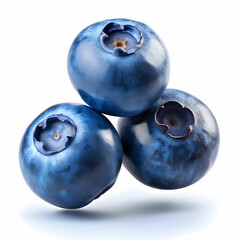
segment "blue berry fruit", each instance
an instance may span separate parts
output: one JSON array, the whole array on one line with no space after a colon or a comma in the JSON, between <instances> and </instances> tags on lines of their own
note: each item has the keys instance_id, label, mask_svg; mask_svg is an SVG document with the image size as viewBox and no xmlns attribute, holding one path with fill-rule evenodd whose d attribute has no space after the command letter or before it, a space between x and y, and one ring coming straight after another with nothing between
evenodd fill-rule
<instances>
[{"instance_id":1,"label":"blue berry fruit","mask_svg":"<svg viewBox=\"0 0 240 240\"><path fill-rule=\"evenodd\" d=\"M164 91L167 85L169 77L169 60L167 51L163 43L153 30L145 24L127 19L113 19L99 22L89 26L79 33L71 46L68 57L68 70L71 81L73 85L85 102L97 110L104 113L117 116L133 116L141 113L147 110L154 104Z\"/></svg>"},{"instance_id":2,"label":"blue berry fruit","mask_svg":"<svg viewBox=\"0 0 240 240\"><path fill-rule=\"evenodd\" d=\"M207 106L195 97L187 93L177 90L171 89L167 89L162 96L151 109L138 116L120 119L119 124L119 130L124 152L124 164L133 176L143 183L149 186L161 189L176 189L188 186L198 181L207 173L214 163L218 152L219 144L219 132L217 123L212 113Z\"/></svg>"},{"instance_id":3,"label":"blue berry fruit","mask_svg":"<svg viewBox=\"0 0 240 240\"><path fill-rule=\"evenodd\" d=\"M88 204L105 192L113 185L119 172L122 161L122 146L118 134L110 122L103 115L88 107L83 105L67 104L60 104L50 107L36 118L27 129L22 139L20 147L20 165L24 178L31 189L40 197L51 204L64 208L79 208Z\"/></svg>"}]
</instances>

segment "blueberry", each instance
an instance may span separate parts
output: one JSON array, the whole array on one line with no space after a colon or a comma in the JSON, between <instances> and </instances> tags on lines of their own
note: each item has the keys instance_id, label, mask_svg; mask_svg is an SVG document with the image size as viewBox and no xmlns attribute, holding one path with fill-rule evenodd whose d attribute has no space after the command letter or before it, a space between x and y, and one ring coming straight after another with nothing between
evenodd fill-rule
<instances>
[{"instance_id":1,"label":"blueberry","mask_svg":"<svg viewBox=\"0 0 240 240\"><path fill-rule=\"evenodd\" d=\"M89 107L82 105L65 103L56 105L49 108L37 117L30 125L27 129L22 139L20 147L20 165L24 178L31 189L40 197L51 204L64 208L79 208L85 206L105 192L113 185L119 172L122 161L122 146L118 134L110 122L102 115Z\"/></svg>"},{"instance_id":2,"label":"blueberry","mask_svg":"<svg viewBox=\"0 0 240 240\"><path fill-rule=\"evenodd\" d=\"M171 89L167 89L160 99L154 104L152 108L138 116L119 119L119 130L124 152L124 164L133 176L143 183L154 188L165 189L176 189L188 186L200 180L208 171L214 163L218 152L219 144L219 131L217 123L213 115L207 106L195 97L187 93L177 90Z\"/></svg>"},{"instance_id":3,"label":"blueberry","mask_svg":"<svg viewBox=\"0 0 240 240\"><path fill-rule=\"evenodd\" d=\"M117 116L133 116L141 113L148 109L154 104L164 91L167 85L169 77L169 60L167 51L163 43L153 30L145 24L127 19L114 19L98 22L89 26L79 33L71 46L68 57L68 72L73 85L85 102L97 110L104 113Z\"/></svg>"}]
</instances>

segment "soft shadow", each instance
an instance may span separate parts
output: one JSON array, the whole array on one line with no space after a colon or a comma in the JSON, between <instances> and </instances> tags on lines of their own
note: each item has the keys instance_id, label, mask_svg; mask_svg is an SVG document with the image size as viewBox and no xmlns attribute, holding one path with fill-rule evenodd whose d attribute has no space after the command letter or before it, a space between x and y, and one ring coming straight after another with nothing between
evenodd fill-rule
<instances>
[{"instance_id":1,"label":"soft shadow","mask_svg":"<svg viewBox=\"0 0 240 240\"><path fill-rule=\"evenodd\" d=\"M79 239L79 237L86 239L98 239L102 236L105 240L110 239L157 239L164 239L183 235L191 232L200 230L210 226L216 217L217 209L217 204L210 201L197 201L193 199L186 201L186 198L173 200L171 199L160 200L156 199L138 199L138 201L131 199L127 202L124 200L113 200L101 205L94 204L82 209L74 210L66 210L56 209L51 206L40 209L36 206L29 206L20 213L22 220L28 225L46 233L48 235L64 239L68 236L72 239Z\"/></svg>"},{"instance_id":2,"label":"soft shadow","mask_svg":"<svg viewBox=\"0 0 240 240\"><path fill-rule=\"evenodd\" d=\"M58 217L64 219L75 220L79 221L83 220L87 220L91 221L91 220L95 221L98 220L102 220L107 219L112 217L111 214L107 213L108 212L103 212L91 210L82 209L72 210L66 210L68 209L62 210L61 209L55 212L54 213L54 217Z\"/></svg>"},{"instance_id":3,"label":"soft shadow","mask_svg":"<svg viewBox=\"0 0 240 240\"><path fill-rule=\"evenodd\" d=\"M112 211L87 210L87 209L68 210L64 210L60 209L54 212L53 214L59 217L66 218L74 220L74 219L79 220L99 220L119 218L125 218L143 215L158 215L172 213L192 211L196 211L203 206L198 205L194 203L187 202L161 201L157 201L153 201L137 202L133 204L125 204L120 208L112 209Z\"/></svg>"}]
</instances>

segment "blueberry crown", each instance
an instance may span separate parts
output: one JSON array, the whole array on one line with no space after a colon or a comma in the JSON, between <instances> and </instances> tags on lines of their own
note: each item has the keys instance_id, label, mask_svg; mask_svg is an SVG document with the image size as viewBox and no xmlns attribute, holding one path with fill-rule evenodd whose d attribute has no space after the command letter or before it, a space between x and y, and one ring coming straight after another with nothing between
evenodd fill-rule
<instances>
[{"instance_id":1,"label":"blueberry crown","mask_svg":"<svg viewBox=\"0 0 240 240\"><path fill-rule=\"evenodd\" d=\"M175 138L182 138L186 137L192 132L194 123L195 121L194 116L191 110L183 106L179 103L174 101L169 101L164 104L160 105L156 112L155 113L155 122L159 125L164 127L167 128L167 134L172 137Z\"/></svg>"},{"instance_id":2,"label":"blueberry crown","mask_svg":"<svg viewBox=\"0 0 240 240\"><path fill-rule=\"evenodd\" d=\"M100 35L100 42L103 49L108 52L117 55L127 55L135 53L141 47L143 43L143 39L142 34L139 28L136 27L131 25L122 25L117 23L111 22L110 21L103 29Z\"/></svg>"},{"instance_id":3,"label":"blueberry crown","mask_svg":"<svg viewBox=\"0 0 240 240\"><path fill-rule=\"evenodd\" d=\"M38 151L46 155L47 155L59 152L66 148L70 143L73 139L76 133L76 127L73 121L69 118L61 114L54 114L44 119L43 121L38 124L35 130L34 135L34 144Z\"/></svg>"}]
</instances>

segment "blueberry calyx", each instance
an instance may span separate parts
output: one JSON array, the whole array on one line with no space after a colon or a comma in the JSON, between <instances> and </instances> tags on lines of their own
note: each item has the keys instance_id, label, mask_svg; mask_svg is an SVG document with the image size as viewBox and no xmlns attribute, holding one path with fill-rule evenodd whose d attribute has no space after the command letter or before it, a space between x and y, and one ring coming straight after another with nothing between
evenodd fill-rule
<instances>
[{"instance_id":1,"label":"blueberry calyx","mask_svg":"<svg viewBox=\"0 0 240 240\"><path fill-rule=\"evenodd\" d=\"M74 123L70 118L65 116L62 114L55 114L49 116L39 123L35 129L34 135L33 136L34 144L37 150L41 153L47 155L57 153L65 149L70 143L73 139L76 133L76 127Z\"/></svg>"},{"instance_id":2,"label":"blueberry calyx","mask_svg":"<svg viewBox=\"0 0 240 240\"><path fill-rule=\"evenodd\" d=\"M167 133L170 137L175 138L182 138L186 137L192 132L195 121L194 116L191 110L183 106L179 103L174 101L170 101L165 103L160 106L159 107L155 113L155 122L159 125L167 128Z\"/></svg>"},{"instance_id":3,"label":"blueberry calyx","mask_svg":"<svg viewBox=\"0 0 240 240\"><path fill-rule=\"evenodd\" d=\"M110 21L103 29L100 35L100 42L103 49L108 52L113 54L122 56L131 54L135 53L138 49L142 47L143 41L143 37L141 32L140 29L134 26L130 25L122 25L117 23L111 22Z\"/></svg>"}]
</instances>

